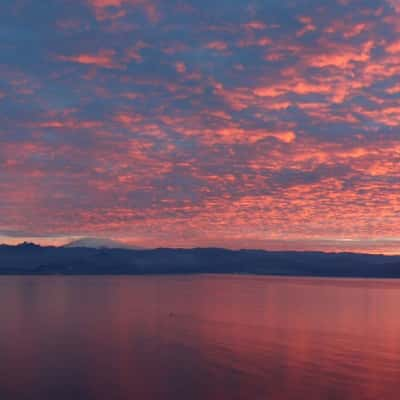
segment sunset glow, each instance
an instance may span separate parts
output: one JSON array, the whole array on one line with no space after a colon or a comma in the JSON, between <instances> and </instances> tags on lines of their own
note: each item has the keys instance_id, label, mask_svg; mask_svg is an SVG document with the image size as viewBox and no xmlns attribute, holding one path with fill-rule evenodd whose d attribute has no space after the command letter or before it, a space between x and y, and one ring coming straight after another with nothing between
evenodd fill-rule
<instances>
[{"instance_id":1,"label":"sunset glow","mask_svg":"<svg viewBox=\"0 0 400 400\"><path fill-rule=\"evenodd\" d=\"M62 244L73 238L88 236L110 237L145 247L178 247L213 246L295 250L353 251L400 254L400 0L236 0L197 0L2 0L0 18L0 242L17 243L26 240L44 244Z\"/></svg>"}]
</instances>

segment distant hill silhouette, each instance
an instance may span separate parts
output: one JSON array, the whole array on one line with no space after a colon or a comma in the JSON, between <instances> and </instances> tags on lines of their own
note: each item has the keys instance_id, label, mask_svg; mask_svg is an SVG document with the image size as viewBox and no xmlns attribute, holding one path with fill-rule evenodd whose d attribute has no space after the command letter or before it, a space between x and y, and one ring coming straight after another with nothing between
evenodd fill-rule
<instances>
[{"instance_id":1,"label":"distant hill silhouette","mask_svg":"<svg viewBox=\"0 0 400 400\"><path fill-rule=\"evenodd\" d=\"M140 250L75 247L43 247L33 244L26 243L16 246L0 245L0 274L177 274L200 273L231 273L310 276L385 277L400 277L400 256L369 255L346 253L294 252L272 252L257 250L240 250L236 251L214 248Z\"/></svg>"},{"instance_id":2,"label":"distant hill silhouette","mask_svg":"<svg viewBox=\"0 0 400 400\"><path fill-rule=\"evenodd\" d=\"M82 238L72 241L62 247L73 248L81 247L101 249L101 248L118 249L140 249L139 247L131 246L127 244L115 240L104 238L98 238L89 237L85 238Z\"/></svg>"}]
</instances>

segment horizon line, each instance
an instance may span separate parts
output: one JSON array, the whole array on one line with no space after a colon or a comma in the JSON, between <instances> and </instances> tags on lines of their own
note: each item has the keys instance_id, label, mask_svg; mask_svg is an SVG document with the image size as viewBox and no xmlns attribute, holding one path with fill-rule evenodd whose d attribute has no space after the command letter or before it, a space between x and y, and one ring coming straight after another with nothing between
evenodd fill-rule
<instances>
[{"instance_id":1,"label":"horizon line","mask_svg":"<svg viewBox=\"0 0 400 400\"><path fill-rule=\"evenodd\" d=\"M44 245L33 241L23 241L16 243L10 243L0 242L0 247L21 247L25 245L37 246L41 248L72 249L83 248L97 250L116 250L139 251L171 250L208 250L212 249L219 250L236 252L245 251L257 251L269 253L314 253L338 255L342 254L357 255L391 257L400 257L400 252L387 253L378 251L376 252L347 250L333 250L311 249L274 249L251 247L233 248L217 246L192 246L188 247L176 246L161 246L137 248L128 246L124 247L113 247L101 246L97 247L91 246L82 246L68 247L69 242L62 245L48 244ZM121 244L125 244L122 241Z\"/></svg>"}]
</instances>

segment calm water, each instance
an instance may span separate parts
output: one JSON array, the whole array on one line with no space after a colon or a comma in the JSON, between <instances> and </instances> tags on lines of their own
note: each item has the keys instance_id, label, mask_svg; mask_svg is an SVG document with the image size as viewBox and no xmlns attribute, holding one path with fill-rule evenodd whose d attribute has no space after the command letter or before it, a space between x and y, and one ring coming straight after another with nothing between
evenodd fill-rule
<instances>
[{"instance_id":1,"label":"calm water","mask_svg":"<svg viewBox=\"0 0 400 400\"><path fill-rule=\"evenodd\" d=\"M400 388L400 281L278 278L239 276L163 277L0 277L0 400L66 400L83 399L118 400L199 399L225 400L348 399L398 399Z\"/></svg>"}]
</instances>

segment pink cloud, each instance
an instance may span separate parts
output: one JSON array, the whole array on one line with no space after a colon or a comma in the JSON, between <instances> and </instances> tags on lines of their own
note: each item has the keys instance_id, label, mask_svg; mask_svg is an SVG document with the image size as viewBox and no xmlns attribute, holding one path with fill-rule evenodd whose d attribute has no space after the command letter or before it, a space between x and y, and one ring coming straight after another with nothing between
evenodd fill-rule
<instances>
[{"instance_id":1,"label":"pink cloud","mask_svg":"<svg viewBox=\"0 0 400 400\"><path fill-rule=\"evenodd\" d=\"M96 67L112 69L120 69L124 67L115 60L115 50L107 50L103 49L96 54L81 54L70 56L65 56L61 55L56 57L58 60L86 65L96 66Z\"/></svg>"},{"instance_id":2,"label":"pink cloud","mask_svg":"<svg viewBox=\"0 0 400 400\"><path fill-rule=\"evenodd\" d=\"M133 9L138 8L143 10L146 14L149 20L153 23L159 22L160 16L156 3L156 1L152 0L88 0L89 4L93 9L97 19L101 21L103 20L117 18L125 16L129 9Z\"/></svg>"},{"instance_id":3,"label":"pink cloud","mask_svg":"<svg viewBox=\"0 0 400 400\"><path fill-rule=\"evenodd\" d=\"M316 26L314 25L311 17L303 16L302 16L298 18L300 22L304 25L302 29L299 30L296 34L297 37L300 37L304 35L309 32L312 32L316 30Z\"/></svg>"},{"instance_id":4,"label":"pink cloud","mask_svg":"<svg viewBox=\"0 0 400 400\"><path fill-rule=\"evenodd\" d=\"M205 47L209 49L220 51L224 51L228 49L228 44L222 41L214 41L212 42L207 43Z\"/></svg>"},{"instance_id":5,"label":"pink cloud","mask_svg":"<svg viewBox=\"0 0 400 400\"><path fill-rule=\"evenodd\" d=\"M175 68L178 73L183 74L187 71L187 70L186 66L184 62L178 62L176 63L175 64Z\"/></svg>"}]
</instances>

